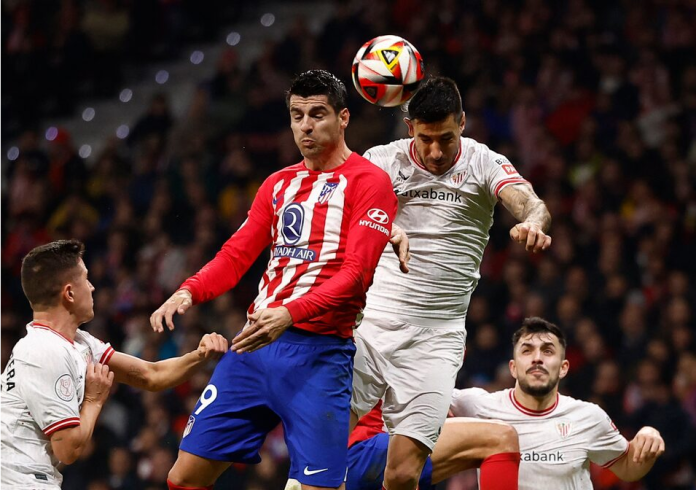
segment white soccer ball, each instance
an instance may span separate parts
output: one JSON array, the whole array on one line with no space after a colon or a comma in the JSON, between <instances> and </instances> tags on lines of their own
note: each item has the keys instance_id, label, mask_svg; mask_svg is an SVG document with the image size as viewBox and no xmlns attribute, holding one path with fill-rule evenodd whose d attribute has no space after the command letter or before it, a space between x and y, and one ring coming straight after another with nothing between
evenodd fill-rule
<instances>
[{"instance_id":1,"label":"white soccer ball","mask_svg":"<svg viewBox=\"0 0 696 490\"><path fill-rule=\"evenodd\" d=\"M424 76L424 65L421 55L413 45L401 37L393 35L385 35L374 38L363 45L356 54L352 67L352 77L354 85L360 95L369 102L383 107L394 107L406 103L415 92Z\"/></svg>"}]
</instances>

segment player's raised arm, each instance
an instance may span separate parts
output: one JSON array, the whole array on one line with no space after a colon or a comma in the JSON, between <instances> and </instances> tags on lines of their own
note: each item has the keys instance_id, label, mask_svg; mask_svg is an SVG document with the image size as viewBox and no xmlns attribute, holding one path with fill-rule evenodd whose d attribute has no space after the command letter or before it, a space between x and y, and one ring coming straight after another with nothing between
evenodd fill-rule
<instances>
[{"instance_id":1,"label":"player's raised arm","mask_svg":"<svg viewBox=\"0 0 696 490\"><path fill-rule=\"evenodd\" d=\"M647 426L642 428L630 442L628 452L608 468L623 481L637 481L647 474L653 466L657 458L665 452L665 444L660 434L656 429Z\"/></svg>"},{"instance_id":2,"label":"player's raised arm","mask_svg":"<svg viewBox=\"0 0 696 490\"><path fill-rule=\"evenodd\" d=\"M551 244L551 238L547 233L551 224L551 216L543 201L537 196L530 184L526 183L517 183L503 188L498 195L499 198L508 211L520 222L510 230L510 236L513 241L524 244L527 251L539 252L548 248Z\"/></svg>"},{"instance_id":3,"label":"player's raised arm","mask_svg":"<svg viewBox=\"0 0 696 490\"><path fill-rule=\"evenodd\" d=\"M228 349L228 341L222 336L216 333L211 333L203 336L197 349L182 356L155 362L150 362L119 352L115 352L109 361L109 366L114 373L116 381L149 391L159 391L176 386L187 380L201 367L209 360L218 360Z\"/></svg>"}]
</instances>

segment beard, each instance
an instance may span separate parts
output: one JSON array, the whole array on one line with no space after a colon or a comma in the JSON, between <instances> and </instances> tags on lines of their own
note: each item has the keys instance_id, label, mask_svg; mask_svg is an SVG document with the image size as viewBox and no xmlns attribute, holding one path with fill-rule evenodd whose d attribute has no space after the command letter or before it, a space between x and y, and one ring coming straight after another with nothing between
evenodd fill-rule
<instances>
[{"instance_id":1,"label":"beard","mask_svg":"<svg viewBox=\"0 0 696 490\"><path fill-rule=\"evenodd\" d=\"M542 397L546 396L552 392L558 385L558 378L553 378L549 377L548 381L544 384L540 385L531 386L526 378L518 380L520 388L523 392L531 396L536 397Z\"/></svg>"}]
</instances>

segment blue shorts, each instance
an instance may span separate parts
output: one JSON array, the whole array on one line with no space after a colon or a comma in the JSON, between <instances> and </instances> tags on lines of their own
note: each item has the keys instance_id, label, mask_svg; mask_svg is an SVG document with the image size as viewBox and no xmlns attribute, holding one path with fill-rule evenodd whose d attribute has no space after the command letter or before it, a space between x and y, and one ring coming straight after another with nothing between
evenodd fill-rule
<instances>
[{"instance_id":1,"label":"blue shorts","mask_svg":"<svg viewBox=\"0 0 696 490\"><path fill-rule=\"evenodd\" d=\"M388 433L380 433L373 437L355 444L349 448L348 455L349 470L346 485L346 490L381 490L384 478L384 471L386 466L389 437ZM433 469L431 459L429 455L422 471L418 486L419 490L427 490L431 488L432 473Z\"/></svg>"},{"instance_id":2,"label":"blue shorts","mask_svg":"<svg viewBox=\"0 0 696 490\"><path fill-rule=\"evenodd\" d=\"M229 350L219 362L193 413L190 417L180 446L181 450L212 460L255 464L260 461L259 451L268 433L282 421L291 463L289 476L305 484L323 487L338 487L344 482L347 469L347 448L349 428L353 362L355 347L353 340L326 335L320 335L290 328L274 343L251 353L237 354Z\"/></svg>"}]
</instances>

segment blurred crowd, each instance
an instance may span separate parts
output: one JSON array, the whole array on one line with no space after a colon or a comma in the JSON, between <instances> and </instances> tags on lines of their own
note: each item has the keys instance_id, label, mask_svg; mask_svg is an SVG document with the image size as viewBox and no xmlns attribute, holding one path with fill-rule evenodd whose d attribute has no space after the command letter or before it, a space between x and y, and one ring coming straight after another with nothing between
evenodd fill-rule
<instances>
[{"instance_id":1,"label":"blurred crowd","mask_svg":"<svg viewBox=\"0 0 696 490\"><path fill-rule=\"evenodd\" d=\"M262 256L235 291L186 312L172 334L152 334L147 317L190 275L206 263L243 220L260 183L270 172L301 159L289 132L283 93L294 73L321 66L337 74L350 88L348 143L357 152L405 135L401 110L380 109L364 102L350 86L351 60L362 43L379 34L401 34L423 54L427 73L450 76L460 84L467 118L465 134L508 156L547 204L553 217L551 249L531 256L507 237L514 218L499 209L467 319L468 351L457 385L499 389L513 385L506 365L511 353L510 336L525 316L542 316L559 324L569 335L570 372L560 391L601 405L628 439L644 424L659 429L668 449L642 483L619 483L611 473L593 467L595 489L696 489L696 210L696 3L688 0L443 1L387 0L336 2L334 14L317 35L310 32L304 19L295 19L285 38L265 44L262 54L248 66L241 65L237 48L228 48L219 58L215 76L199 85L183 118L171 116L168 93L156 94L126 140L112 139L88 162L78 156L69 133L61 129L50 143L37 130L40 116L53 109L47 100L80 97L80 86L99 87L97 65L116 71L167 46L187 42L181 12L195 7L192 23L218 22L205 1L34 1L3 2L3 66L10 65L14 79L3 79L3 119L14 121L20 156L9 164L2 199L2 366L31 316L18 280L20 260L32 247L53 239L75 237L87 243L86 261L94 287L96 317L85 328L121 351L153 361L193 350L203 333L216 330L230 338L242 327L267 257ZM180 388L152 395L117 386L103 413L90 451L65 472L65 489L163 489L184 425L210 373L202 372ZM289 464L280 429L268 436L260 466L233 465L215 488L255 490L282 489ZM471 473L440 486L452 490L471 489ZM137 14L146 7L158 9L158 24L147 23ZM89 53L94 70L79 70L74 57Z\"/></svg>"}]
</instances>

